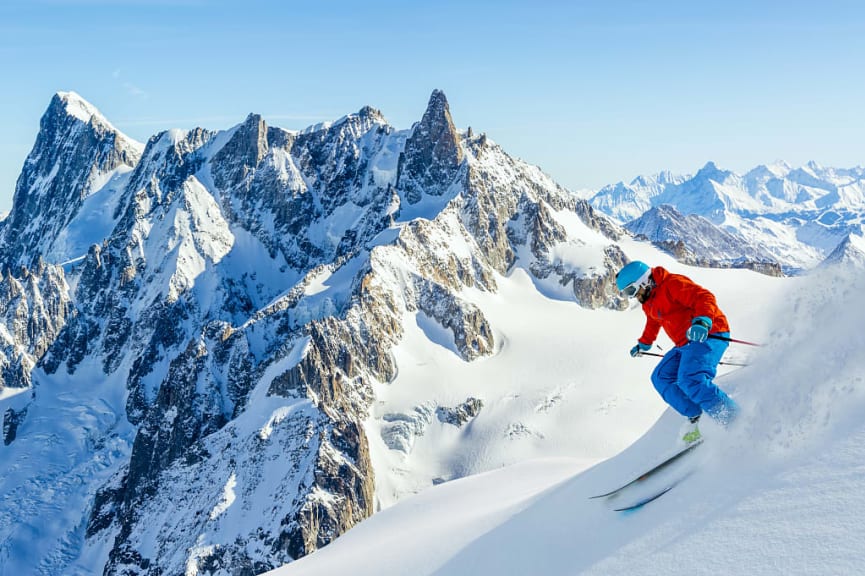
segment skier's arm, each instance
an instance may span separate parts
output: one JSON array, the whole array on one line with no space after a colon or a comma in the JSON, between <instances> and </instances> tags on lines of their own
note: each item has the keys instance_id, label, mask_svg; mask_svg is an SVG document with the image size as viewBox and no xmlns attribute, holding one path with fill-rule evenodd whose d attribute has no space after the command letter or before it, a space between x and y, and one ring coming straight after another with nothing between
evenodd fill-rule
<instances>
[{"instance_id":1,"label":"skier's arm","mask_svg":"<svg viewBox=\"0 0 865 576\"><path fill-rule=\"evenodd\" d=\"M643 332L638 341L643 344L650 345L654 343L659 333L661 326L659 322L647 315L646 324Z\"/></svg>"}]
</instances>

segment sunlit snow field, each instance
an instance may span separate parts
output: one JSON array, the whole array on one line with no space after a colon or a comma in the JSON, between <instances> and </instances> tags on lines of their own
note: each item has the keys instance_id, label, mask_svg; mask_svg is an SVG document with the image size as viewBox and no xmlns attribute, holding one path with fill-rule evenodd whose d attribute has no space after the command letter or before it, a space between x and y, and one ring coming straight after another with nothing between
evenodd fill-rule
<instances>
[{"instance_id":1,"label":"sunlit snow field","mask_svg":"<svg viewBox=\"0 0 865 576\"><path fill-rule=\"evenodd\" d=\"M355 575L600 574L865 574L865 526L865 426L860 415L865 411L865 312L861 304L865 277L822 269L805 278L770 278L746 271L693 269L675 263L642 244L624 244L628 254L688 275L714 291L731 322L733 337L766 343L762 349L733 344L723 360L749 363L748 368L723 367L719 383L743 405L742 417L729 432L703 420L705 444L668 476L692 474L665 496L632 513L613 512L616 505L638 497L644 486L613 500L588 498L627 481L675 447L682 419L659 401L647 378L657 359L630 359L627 351L642 329L643 315L636 307L626 312L592 311L541 296L519 270L500 284L500 294L483 296L500 345L497 355L466 365L444 344L436 348L421 345L424 338L437 339L421 318L399 348L400 376L380 392L380 410L401 410L426 399L454 403L472 394L484 400L484 410L468 427L432 426L406 457L375 444L375 429L370 434L375 465L397 471L378 484L377 495L384 509L320 551L273 572L282 575L351 574ZM433 487L423 486L431 475L447 479L448 474L463 476ZM517 422L525 433L502 440ZM518 309L495 303L514 300L525 303ZM396 496L418 491L394 504Z\"/></svg>"}]
</instances>

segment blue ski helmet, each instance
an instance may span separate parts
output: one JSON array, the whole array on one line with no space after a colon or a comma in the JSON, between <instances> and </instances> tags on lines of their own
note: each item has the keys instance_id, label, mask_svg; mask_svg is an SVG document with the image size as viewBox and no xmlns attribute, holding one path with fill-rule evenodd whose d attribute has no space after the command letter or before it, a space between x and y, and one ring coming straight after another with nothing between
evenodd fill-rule
<instances>
[{"instance_id":1,"label":"blue ski helmet","mask_svg":"<svg viewBox=\"0 0 865 576\"><path fill-rule=\"evenodd\" d=\"M630 297L635 295L642 287L648 283L651 273L651 268L643 262L639 261L633 261L624 266L616 275L616 284L619 291L624 292L626 296Z\"/></svg>"}]
</instances>

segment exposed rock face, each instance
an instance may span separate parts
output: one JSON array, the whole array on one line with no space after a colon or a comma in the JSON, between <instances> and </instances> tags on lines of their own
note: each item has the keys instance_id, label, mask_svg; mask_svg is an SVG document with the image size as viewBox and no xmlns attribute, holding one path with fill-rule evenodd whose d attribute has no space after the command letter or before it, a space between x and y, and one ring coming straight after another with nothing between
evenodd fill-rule
<instances>
[{"instance_id":1,"label":"exposed rock face","mask_svg":"<svg viewBox=\"0 0 865 576\"><path fill-rule=\"evenodd\" d=\"M94 570L107 574L259 573L302 556L330 542L374 511L375 478L365 424L375 399L375 384L393 381L398 370L392 352L403 337L405 318L422 317L449 338L448 348L467 363L496 352L495 330L482 308L465 297L465 289L495 292L497 276L519 268L566 289L585 307L622 306L610 285L625 256L611 242L622 232L535 168L513 159L485 137L456 132L444 94L436 90L421 121L409 131L396 131L369 106L336 122L296 133L270 127L254 113L231 131L167 131L152 137L143 150L130 144L91 111L85 121L53 101L19 187L0 255L5 263L36 262L36 267L0 281L0 302L10 339L0 360L5 385L26 386L37 373L30 406L50 405L70 430L65 465L36 470L17 496L31 514L49 514L40 491L45 485L81 511L81 522L41 535L52 573ZM384 436L388 448L406 453L435 417L449 426L463 426L482 411L482 401L472 397L456 407L420 406L413 414L385 417ZM22 405L4 415L4 436L11 464L26 462L39 440L20 431L32 411ZM113 206L102 228L82 237L83 203L97 188ZM582 270L553 255L561 246L577 246L600 254L593 269ZM65 242L66 269L39 260L60 254L56 238L86 238L93 243ZM78 525L87 527L84 543L68 544ZM0 521L15 523L17 510L0 508ZM56 165L61 175L48 188L40 184ZM570 237L575 225L598 246ZM28 572L40 559L22 560L13 568ZM102 553L104 566L81 565ZM75 166L63 150L77 150ZM45 242L15 242L16 235Z\"/></svg>"},{"instance_id":2,"label":"exposed rock face","mask_svg":"<svg viewBox=\"0 0 865 576\"><path fill-rule=\"evenodd\" d=\"M604 249L604 267L605 273L602 275L583 278L573 278L573 285L575 297L583 306L594 309L604 307L625 310L629 305L628 300L619 293L615 280L615 275L629 260L617 245L610 245ZM567 279L567 274L562 277Z\"/></svg>"},{"instance_id":3,"label":"exposed rock face","mask_svg":"<svg viewBox=\"0 0 865 576\"><path fill-rule=\"evenodd\" d=\"M443 92L436 90L431 96L427 109L420 122L413 127L411 135L406 142L404 151L400 156L397 179L397 187L402 191L408 203L413 204L419 201L424 194L439 196L445 194L458 174L463 158L458 135L451 116L447 100Z\"/></svg>"},{"instance_id":4,"label":"exposed rock face","mask_svg":"<svg viewBox=\"0 0 865 576\"><path fill-rule=\"evenodd\" d=\"M33 265L38 256L49 252L55 239L61 236L60 232L78 213L86 197L121 168L132 169L140 159L140 145L129 139L115 129L91 106L73 93L57 93L41 120L39 134L33 149L27 158L16 186L13 209L0 228L0 241L3 245L2 261L6 266Z\"/></svg>"},{"instance_id":5,"label":"exposed rock face","mask_svg":"<svg viewBox=\"0 0 865 576\"><path fill-rule=\"evenodd\" d=\"M432 283L424 283L419 289L420 293L418 304L419 308L452 333L457 350L462 358L469 361L492 353L495 345L492 329L481 311L477 306L461 300L438 284Z\"/></svg>"},{"instance_id":6,"label":"exposed rock face","mask_svg":"<svg viewBox=\"0 0 865 576\"><path fill-rule=\"evenodd\" d=\"M214 165L220 168L214 172L214 182L220 189L229 190L241 184L260 164L269 151L268 130L266 124L259 115L250 114L244 123L239 126L231 138L214 157ZM249 198L241 196L242 202L248 206ZM285 144L289 144L291 139L287 138Z\"/></svg>"},{"instance_id":7,"label":"exposed rock face","mask_svg":"<svg viewBox=\"0 0 865 576\"><path fill-rule=\"evenodd\" d=\"M662 205L648 211L639 218L626 224L626 228L639 237L647 239L660 248L672 254L678 260L688 264L706 267L727 268L747 268L772 275L781 274L781 266L771 254L759 246L753 246L747 239L736 233L724 230L703 217L696 215L685 216L669 205Z\"/></svg>"},{"instance_id":8,"label":"exposed rock face","mask_svg":"<svg viewBox=\"0 0 865 576\"><path fill-rule=\"evenodd\" d=\"M10 444L15 440L17 433L18 426L23 420L26 415L26 408L20 411L17 411L12 408L8 408L4 413L3 421L2 424L4 444L8 446Z\"/></svg>"},{"instance_id":9,"label":"exposed rock face","mask_svg":"<svg viewBox=\"0 0 865 576\"><path fill-rule=\"evenodd\" d=\"M437 410L437 415L440 421L458 427L462 426L479 414L483 406L483 401L477 398L471 397L461 404L452 408L439 407Z\"/></svg>"},{"instance_id":10,"label":"exposed rock face","mask_svg":"<svg viewBox=\"0 0 865 576\"><path fill-rule=\"evenodd\" d=\"M31 384L31 371L57 337L74 311L62 269L47 264L39 258L33 271L23 266L17 276L8 271L0 282L0 326L4 327L0 334L0 392L5 388L28 388Z\"/></svg>"}]
</instances>

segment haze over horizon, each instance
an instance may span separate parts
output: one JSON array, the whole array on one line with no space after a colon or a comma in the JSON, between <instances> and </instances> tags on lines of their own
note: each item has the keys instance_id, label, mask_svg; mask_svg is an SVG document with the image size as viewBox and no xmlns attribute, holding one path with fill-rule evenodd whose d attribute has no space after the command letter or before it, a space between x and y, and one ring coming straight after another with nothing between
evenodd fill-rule
<instances>
[{"instance_id":1,"label":"haze over horizon","mask_svg":"<svg viewBox=\"0 0 865 576\"><path fill-rule=\"evenodd\" d=\"M264 1L251 7L222 0L163 2L83 0L11 0L0 5L0 73L7 88L0 111L0 210L9 210L17 177L39 131L39 120L56 91L74 91L97 107L119 130L140 141L170 128L226 129L239 123L251 112L261 114L268 123L293 130L336 119L368 105L379 108L392 126L404 130L420 119L432 89L446 92L457 128L485 132L507 152L539 167L571 190L590 189L663 170L691 174L709 161L737 173L781 159L797 167L811 160L827 166L850 167L863 164L861 101L865 100L865 77L851 72L865 51L865 8L855 2L831 0L816 8L807 2L647 3L631 0L600 5L541 2L445 1L427 5L378 0L360 6L341 0L324 4Z\"/></svg>"}]
</instances>

